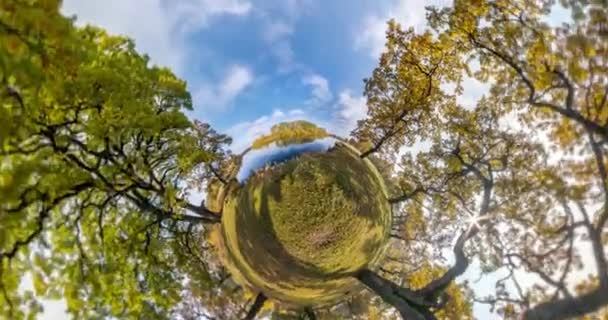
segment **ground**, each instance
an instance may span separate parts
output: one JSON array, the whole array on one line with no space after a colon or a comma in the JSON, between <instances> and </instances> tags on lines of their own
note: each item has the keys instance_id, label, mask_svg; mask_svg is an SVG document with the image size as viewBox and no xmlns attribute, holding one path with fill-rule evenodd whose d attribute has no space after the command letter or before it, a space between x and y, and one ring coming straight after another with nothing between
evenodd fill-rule
<instances>
[{"instance_id":1,"label":"ground","mask_svg":"<svg viewBox=\"0 0 608 320\"><path fill-rule=\"evenodd\" d=\"M360 158L357 151L346 143L338 142L328 152L303 154L279 164L258 171L241 184L235 181L228 186L223 207L222 227L223 245L229 268L236 277L252 290L264 292L270 298L289 304L304 306L315 306L337 302L346 295L359 291L362 287L351 275L362 268L371 267L381 256L387 241L391 215L385 188L382 179L370 161Z\"/></svg>"}]
</instances>

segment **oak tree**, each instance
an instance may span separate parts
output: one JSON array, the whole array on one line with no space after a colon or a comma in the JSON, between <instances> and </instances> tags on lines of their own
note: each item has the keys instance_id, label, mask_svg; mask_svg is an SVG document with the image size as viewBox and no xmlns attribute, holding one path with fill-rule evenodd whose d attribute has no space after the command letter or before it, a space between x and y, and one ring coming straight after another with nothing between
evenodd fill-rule
<instances>
[{"instance_id":1,"label":"oak tree","mask_svg":"<svg viewBox=\"0 0 608 320\"><path fill-rule=\"evenodd\" d=\"M422 33L403 29L394 22L389 22L386 51L366 84L369 117L361 121L354 135L373 144L369 152L385 156L400 150L402 157L396 169L401 191L394 199L401 222L396 234L412 248L421 248L431 256L441 256L446 248L451 248L454 259L446 271L419 289L397 283L374 272L362 272L357 277L408 319L434 319L451 295L445 289L467 270L473 260L479 261L483 274L498 270L507 274L496 281L496 292L474 297L479 303L489 303L507 318L518 316L527 319L564 319L593 314L608 304L608 265L606 257L608 206L608 177L606 169L608 105L608 35L606 31L608 7L604 1L483 1L458 0L451 7L429 8L428 21L431 29ZM457 97L463 94L462 80L471 78L487 84L490 90L474 105L461 105ZM572 17L560 25L552 24L550 14L558 5ZM578 272L593 272L593 281L582 290L575 290ZM535 285L521 283L521 274L533 274ZM423 150L411 148L415 142L422 142ZM449 56L447 61L435 57Z\"/></svg>"},{"instance_id":2,"label":"oak tree","mask_svg":"<svg viewBox=\"0 0 608 320\"><path fill-rule=\"evenodd\" d=\"M96 27L75 28L72 21L58 13L60 1L20 1L0 1L0 316L14 319L30 317L41 311L40 298L65 298L68 312L77 317L158 318L167 317L187 283L203 285L211 279L204 262L196 259L200 252L193 245L201 245L202 224L219 223L220 215L201 204L189 202L185 181L194 172L204 174L228 155L224 147L231 139L214 131L207 125L190 121L183 112L192 107L190 94L186 90L186 84L167 69L152 65L147 57L136 52L133 41L123 37L111 36ZM32 282L33 289L20 289L20 284Z\"/></svg>"}]
</instances>

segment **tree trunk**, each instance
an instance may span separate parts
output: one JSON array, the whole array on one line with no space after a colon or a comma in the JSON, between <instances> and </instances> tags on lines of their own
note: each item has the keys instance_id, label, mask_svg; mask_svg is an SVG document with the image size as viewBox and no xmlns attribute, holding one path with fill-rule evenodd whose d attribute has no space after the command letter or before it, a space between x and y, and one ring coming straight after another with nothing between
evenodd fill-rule
<instances>
[{"instance_id":1,"label":"tree trunk","mask_svg":"<svg viewBox=\"0 0 608 320\"><path fill-rule=\"evenodd\" d=\"M410 320L422 320L435 319L426 317L414 307L410 303L408 298L422 301L423 299L410 290L399 286L389 280L383 278L372 271L364 269L357 273L356 278L381 297L384 301L397 309L403 319Z\"/></svg>"},{"instance_id":2,"label":"tree trunk","mask_svg":"<svg viewBox=\"0 0 608 320\"><path fill-rule=\"evenodd\" d=\"M582 316L595 311L608 304L608 286L604 285L605 286L600 285L593 291L576 297L566 298L539 304L525 312L523 318L527 320L552 320L569 319Z\"/></svg>"},{"instance_id":3,"label":"tree trunk","mask_svg":"<svg viewBox=\"0 0 608 320\"><path fill-rule=\"evenodd\" d=\"M360 155L360 159L361 157L362 159L367 157L371 154L377 152L379 148L373 147L375 148L371 148L364 152Z\"/></svg>"},{"instance_id":4,"label":"tree trunk","mask_svg":"<svg viewBox=\"0 0 608 320\"><path fill-rule=\"evenodd\" d=\"M308 307L304 309L304 311L309 320L315 320L317 319L314 311L309 307Z\"/></svg>"},{"instance_id":5,"label":"tree trunk","mask_svg":"<svg viewBox=\"0 0 608 320\"><path fill-rule=\"evenodd\" d=\"M256 297L255 301L254 302L251 306L247 314L244 319L245 320L253 320L256 316L263 306L267 298L263 293L259 293Z\"/></svg>"},{"instance_id":6,"label":"tree trunk","mask_svg":"<svg viewBox=\"0 0 608 320\"><path fill-rule=\"evenodd\" d=\"M199 222L208 223L221 223L221 213L212 212L203 205L199 206L188 203L184 207L197 215L195 216L190 216L184 215L184 219L195 220L199 220Z\"/></svg>"}]
</instances>

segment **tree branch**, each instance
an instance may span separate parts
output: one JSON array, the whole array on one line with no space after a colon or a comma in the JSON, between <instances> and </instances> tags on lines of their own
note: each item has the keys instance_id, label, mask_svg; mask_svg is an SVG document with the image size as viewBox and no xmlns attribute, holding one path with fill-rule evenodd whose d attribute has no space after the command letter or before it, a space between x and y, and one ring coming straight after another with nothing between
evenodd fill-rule
<instances>
[{"instance_id":1,"label":"tree branch","mask_svg":"<svg viewBox=\"0 0 608 320\"><path fill-rule=\"evenodd\" d=\"M536 92L536 88L531 80L526 75L522 67L506 55L487 45L478 40L472 34L468 34L471 42L479 48L488 52L505 63L517 73L529 90L528 103L536 107L545 107L551 110L577 122L594 132L604 137L604 139L608 139L608 127L602 126L597 123L586 118L572 108L574 97L573 88L569 87L564 108L555 104L543 101L537 101ZM568 79L561 76L565 76L562 72L561 75L554 70L554 71L563 81ZM572 84L568 81L564 83L567 86Z\"/></svg>"},{"instance_id":2,"label":"tree branch","mask_svg":"<svg viewBox=\"0 0 608 320\"><path fill-rule=\"evenodd\" d=\"M415 196L420 193L424 193L426 191L422 188L416 188L416 189L409 193L401 195L401 196L389 199L389 203L394 204L402 202L407 201Z\"/></svg>"},{"instance_id":3,"label":"tree branch","mask_svg":"<svg viewBox=\"0 0 608 320\"><path fill-rule=\"evenodd\" d=\"M187 220L193 220L191 221L197 220L200 222L201 220L205 222L212 223L221 223L221 213L217 213L212 211L208 209L202 205L198 206L190 203L185 204L185 208L197 214L198 216L183 215L183 218Z\"/></svg>"},{"instance_id":4,"label":"tree branch","mask_svg":"<svg viewBox=\"0 0 608 320\"><path fill-rule=\"evenodd\" d=\"M245 317L244 316L243 320L253 320L259 312L263 306L267 298L263 293L259 293L256 297L255 301L254 301Z\"/></svg>"},{"instance_id":5,"label":"tree branch","mask_svg":"<svg viewBox=\"0 0 608 320\"><path fill-rule=\"evenodd\" d=\"M308 317L308 320L315 320L317 319L315 313L313 309L309 307L306 307L304 310L305 315Z\"/></svg>"},{"instance_id":6,"label":"tree branch","mask_svg":"<svg viewBox=\"0 0 608 320\"><path fill-rule=\"evenodd\" d=\"M589 133L589 140L598 168L601 187L604 194L604 205L601 213L598 218L596 226L598 233L602 231L608 219L608 173L605 164L604 154L599 145L595 140L592 133Z\"/></svg>"},{"instance_id":7,"label":"tree branch","mask_svg":"<svg viewBox=\"0 0 608 320\"><path fill-rule=\"evenodd\" d=\"M555 320L568 319L581 316L598 310L605 305L608 304L608 285L600 285L592 291L578 296L563 299L555 301L551 301L539 304L523 313L523 319L530 320Z\"/></svg>"},{"instance_id":8,"label":"tree branch","mask_svg":"<svg viewBox=\"0 0 608 320\"><path fill-rule=\"evenodd\" d=\"M448 287L453 282L455 278L463 274L468 267L470 262L464 251L464 247L467 241L479 232L478 224L472 224L468 229L459 236L453 249L455 257L455 262L453 266L445 272L443 276L431 282L423 288L416 291L426 297L436 297ZM479 213L479 217L483 217L488 213L490 204L493 186L492 180L485 179L484 184L483 197Z\"/></svg>"},{"instance_id":9,"label":"tree branch","mask_svg":"<svg viewBox=\"0 0 608 320\"><path fill-rule=\"evenodd\" d=\"M226 185L227 183L226 179L222 177L220 173L214 168L212 164L209 164L208 166L210 171L211 171L215 178L217 178L222 184Z\"/></svg>"},{"instance_id":10,"label":"tree branch","mask_svg":"<svg viewBox=\"0 0 608 320\"><path fill-rule=\"evenodd\" d=\"M409 289L398 285L393 282L378 275L368 269L363 269L356 274L355 277L382 298L382 300L396 308L401 315L403 319L412 320L428 320L436 318L427 310L431 307L437 306L437 303L425 300L423 296Z\"/></svg>"}]
</instances>

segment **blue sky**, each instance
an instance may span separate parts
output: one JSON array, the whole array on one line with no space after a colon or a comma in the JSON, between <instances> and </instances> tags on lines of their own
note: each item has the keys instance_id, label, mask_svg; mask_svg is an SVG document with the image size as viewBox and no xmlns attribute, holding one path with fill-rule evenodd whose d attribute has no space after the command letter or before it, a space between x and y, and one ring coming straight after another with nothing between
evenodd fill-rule
<instances>
[{"instance_id":1,"label":"blue sky","mask_svg":"<svg viewBox=\"0 0 608 320\"><path fill-rule=\"evenodd\" d=\"M195 105L190 117L210 123L217 129L234 137L234 150L242 149L256 136L266 132L272 124L286 120L301 119L312 120L343 136L352 130L357 120L365 115L365 101L362 96L363 78L370 74L384 45L384 29L389 18L395 18L406 26L422 27L424 23L424 6L430 4L447 4L442 0L426 1L337 1L291 0L262 1L252 0L148 0L128 1L64 0L64 14L76 15L79 24L91 23L104 27L112 33L126 35L134 39L139 50L149 55L153 63L170 67L181 77L186 79Z\"/></svg>"}]
</instances>

